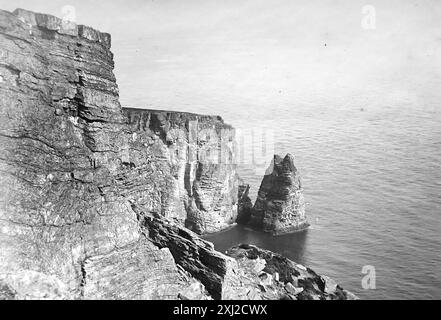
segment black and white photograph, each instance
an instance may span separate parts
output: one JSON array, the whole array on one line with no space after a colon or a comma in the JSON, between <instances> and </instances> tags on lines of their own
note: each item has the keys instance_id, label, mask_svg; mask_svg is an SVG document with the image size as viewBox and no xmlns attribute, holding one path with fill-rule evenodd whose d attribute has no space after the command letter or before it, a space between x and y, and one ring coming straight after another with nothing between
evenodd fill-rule
<instances>
[{"instance_id":1,"label":"black and white photograph","mask_svg":"<svg viewBox=\"0 0 441 320\"><path fill-rule=\"evenodd\" d=\"M301 300L352 300L346 306L366 300L441 300L441 1L435 0L77 0L0 0L0 300L115 300L170 301L160 309L170 319L269 315L301 305Z\"/></svg>"}]
</instances>

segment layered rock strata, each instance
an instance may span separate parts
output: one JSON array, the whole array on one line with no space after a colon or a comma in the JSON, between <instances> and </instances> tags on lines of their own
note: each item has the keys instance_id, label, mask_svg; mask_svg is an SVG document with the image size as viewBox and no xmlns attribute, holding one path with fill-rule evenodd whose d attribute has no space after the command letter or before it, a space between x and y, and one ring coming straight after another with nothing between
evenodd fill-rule
<instances>
[{"instance_id":1,"label":"layered rock strata","mask_svg":"<svg viewBox=\"0 0 441 320\"><path fill-rule=\"evenodd\" d=\"M130 133L130 165L134 168L140 167L146 160L152 162L159 162L163 165L160 171L166 178L161 188L156 188L158 194L144 194L144 199L137 202L145 211L156 212L200 234L219 231L226 228L236 221L237 211L237 196L238 192L235 156L235 131L218 116L210 116L179 112L167 111L124 108L124 113L128 119ZM157 198L156 202L151 200Z\"/></svg>"},{"instance_id":2,"label":"layered rock strata","mask_svg":"<svg viewBox=\"0 0 441 320\"><path fill-rule=\"evenodd\" d=\"M203 159L203 146L219 144L218 128L226 126L219 118L159 111L122 110L118 100L118 89L113 72L113 57L110 51L110 35L51 16L18 9L12 13L0 10L0 150L0 299L263 299L283 297L288 283L280 284L277 275L285 272L273 267L265 269L271 259L268 252L261 258L233 250L230 257L215 251L212 244L201 239L183 225L191 226L198 232L217 230L234 220L234 213L227 213L237 205L237 188L234 181L235 166L221 168ZM313 297L333 297L318 285ZM278 282L271 284L263 278L262 270ZM232 143L232 131L226 128L229 136L225 141ZM182 136L176 136L174 128L181 128ZM310 282L297 281L298 286L308 286ZM196 129L189 124L196 120ZM349 298L338 293L338 298ZM196 135L196 144L190 137Z\"/></svg>"},{"instance_id":3,"label":"layered rock strata","mask_svg":"<svg viewBox=\"0 0 441 320\"><path fill-rule=\"evenodd\" d=\"M294 164L294 157L288 153L283 159L276 154L262 181L255 204L251 212L250 218L247 223L254 228L275 234L281 234L305 229L309 226L305 213L305 203L300 175Z\"/></svg>"}]
</instances>

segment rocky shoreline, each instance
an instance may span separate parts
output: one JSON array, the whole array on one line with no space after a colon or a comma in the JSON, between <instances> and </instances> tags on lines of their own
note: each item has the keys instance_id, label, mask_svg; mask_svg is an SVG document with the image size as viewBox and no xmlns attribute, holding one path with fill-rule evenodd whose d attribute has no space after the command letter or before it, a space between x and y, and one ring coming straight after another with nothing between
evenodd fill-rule
<instances>
[{"instance_id":1,"label":"rocky shoreline","mask_svg":"<svg viewBox=\"0 0 441 320\"><path fill-rule=\"evenodd\" d=\"M248 196L249 187L239 180L236 170L234 144L234 129L218 117L179 112L122 108L119 102L118 89L113 71L114 66L110 35L53 16L17 9L13 13L0 10L0 86L1 102L0 147L2 151L0 164L0 299L355 299L354 295L343 289L332 280L277 254L246 244L232 248L225 254L216 251L211 243L202 239L197 235L223 230L237 222L248 223L260 230L277 234L306 226L302 188L292 157L274 157L274 169L264 178L254 207Z\"/></svg>"}]
</instances>

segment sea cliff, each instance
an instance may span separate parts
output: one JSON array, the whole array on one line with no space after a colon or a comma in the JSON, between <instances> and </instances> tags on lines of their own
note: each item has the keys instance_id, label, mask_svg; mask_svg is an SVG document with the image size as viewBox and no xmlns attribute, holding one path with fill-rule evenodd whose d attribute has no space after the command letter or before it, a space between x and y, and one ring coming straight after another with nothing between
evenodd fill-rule
<instances>
[{"instance_id":1,"label":"sea cliff","mask_svg":"<svg viewBox=\"0 0 441 320\"><path fill-rule=\"evenodd\" d=\"M164 217L170 218L200 234L219 231L226 228L236 221L238 192L235 153L234 149L235 133L232 127L224 123L221 117L178 112L127 108L123 108L123 113L127 116L131 136L129 140L131 165L135 168L140 166L147 156L148 160L162 165L162 173L166 176L163 188L156 188L154 192L161 192L156 196L152 194L140 194L137 202L144 210L161 213ZM145 201L139 201L141 197L145 197Z\"/></svg>"},{"instance_id":2,"label":"sea cliff","mask_svg":"<svg viewBox=\"0 0 441 320\"><path fill-rule=\"evenodd\" d=\"M218 117L152 110L123 109L119 102L118 88L113 71L114 66L110 35L48 15L18 9L12 13L0 10L0 120L0 297L4 299L324 299L350 299L355 297L330 280L277 254L246 245L233 248L227 255L217 252L211 243L203 240L188 227L199 233L222 230L236 220L239 190L234 157L234 130Z\"/></svg>"}]
</instances>

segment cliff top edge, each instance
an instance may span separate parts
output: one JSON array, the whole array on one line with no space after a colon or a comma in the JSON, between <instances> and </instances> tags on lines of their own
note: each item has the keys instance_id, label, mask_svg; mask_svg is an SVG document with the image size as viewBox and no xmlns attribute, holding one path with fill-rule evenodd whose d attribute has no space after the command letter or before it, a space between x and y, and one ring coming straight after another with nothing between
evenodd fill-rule
<instances>
[{"instance_id":1,"label":"cliff top edge","mask_svg":"<svg viewBox=\"0 0 441 320\"><path fill-rule=\"evenodd\" d=\"M166 113L172 115L182 115L188 117L208 118L214 120L221 122L223 124L228 127L232 127L230 125L225 123L222 117L218 115L214 115L202 114L195 113L183 111L165 110L159 109L145 108L122 107L123 111L127 113L144 113L142 112L151 113Z\"/></svg>"},{"instance_id":2,"label":"cliff top edge","mask_svg":"<svg viewBox=\"0 0 441 320\"><path fill-rule=\"evenodd\" d=\"M106 48L110 49L111 45L111 35L108 33L101 32L88 26L77 24L73 21L62 19L52 15L30 11L20 8L18 8L11 12L0 10L16 16L21 21L32 27L54 31L60 34L68 35L82 38L103 44Z\"/></svg>"}]
</instances>

